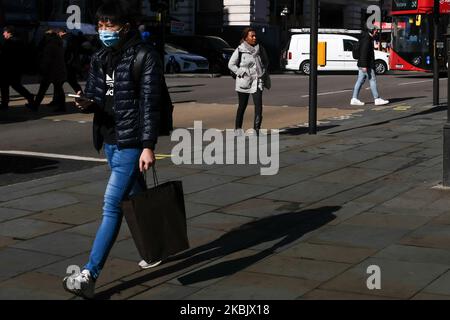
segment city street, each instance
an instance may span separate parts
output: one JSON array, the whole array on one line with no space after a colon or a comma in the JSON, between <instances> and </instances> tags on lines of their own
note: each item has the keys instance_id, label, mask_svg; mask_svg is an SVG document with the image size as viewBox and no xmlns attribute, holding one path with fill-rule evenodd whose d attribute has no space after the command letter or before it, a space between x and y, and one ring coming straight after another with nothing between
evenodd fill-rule
<instances>
[{"instance_id":1,"label":"city street","mask_svg":"<svg viewBox=\"0 0 450 320\"><path fill-rule=\"evenodd\" d=\"M0 113L2 140L0 144L0 151L21 151L104 159L103 155L96 152L91 144L92 116L78 113L72 105L68 114L53 114L43 106L36 115L23 108L23 99L13 102L14 107ZM234 80L230 77L209 78L205 77L169 77L167 80L175 106L174 127L187 128L193 127L194 120L202 120L204 128L215 128L219 129L234 128L234 121L237 99L234 89ZM265 107L263 127L279 129L297 125L305 125L308 120L308 77L294 74L278 74L272 76L273 87L270 91L266 91L263 98ZM356 73L326 73L319 76L319 119L326 119L335 117L344 119L351 115L374 109L373 101L367 82L360 98L368 104L362 108L349 106L349 102L356 77ZM55 158L50 161L39 157L23 157L18 153L7 158L3 157L0 175L0 185L7 184L98 165L103 162L83 161L74 161ZM410 108L413 104L430 103L432 92L432 76L420 73L400 73L378 76L379 90L383 97L392 100L392 107ZM169 154L172 145L167 137L162 137L158 146L158 153ZM252 126L253 109L251 105L245 121L246 129ZM446 79L441 79L441 97L445 100L446 88ZM38 85L27 85L33 93L37 91ZM71 92L67 86L66 92ZM14 168L9 164L14 162Z\"/></svg>"},{"instance_id":2,"label":"city street","mask_svg":"<svg viewBox=\"0 0 450 320\"><path fill-rule=\"evenodd\" d=\"M393 103L382 107L374 107L369 90L364 87L361 98L368 105L358 108L348 106L355 78L354 74L324 74L319 77L319 135L307 135L308 77L292 74L272 75L273 89L264 95L264 128L280 128L280 170L276 176L261 176L259 165L175 165L170 161L171 145L167 137L162 138L158 147L158 172L161 182L180 179L183 183L190 249L168 259L156 268L141 271L138 265L140 258L125 222L103 271L96 284L96 299L178 300L303 299L450 299L450 244L449 192L439 187L442 180L442 129L446 119L446 106L431 106L431 79L429 75L399 73L378 77L379 91ZM101 217L102 197L109 175L102 156L93 151L91 140L91 116L76 113L56 114L43 110L35 115L23 108L23 100L17 100L11 109L1 113L0 178L0 299L78 299L62 289L61 281L70 265L82 266L86 261ZM203 120L206 128L228 128L233 125L236 99L231 78L176 77L167 79L175 103L175 126L192 128L194 120ZM370 287L368 280L375 265L381 273L380 287ZM442 103L446 104L446 79L441 79ZM251 112L246 126L251 126Z\"/></svg>"}]
</instances>

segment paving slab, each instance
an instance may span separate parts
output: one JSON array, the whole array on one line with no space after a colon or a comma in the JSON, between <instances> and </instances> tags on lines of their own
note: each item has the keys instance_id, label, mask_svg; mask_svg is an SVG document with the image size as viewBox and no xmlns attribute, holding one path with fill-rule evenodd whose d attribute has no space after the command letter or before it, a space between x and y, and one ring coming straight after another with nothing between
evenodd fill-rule
<instances>
[{"instance_id":1,"label":"paving slab","mask_svg":"<svg viewBox=\"0 0 450 320\"><path fill-rule=\"evenodd\" d=\"M219 208L218 206L196 203L188 201L185 200L185 205L186 215L187 219L188 219L201 215L205 213L214 211Z\"/></svg>"},{"instance_id":2,"label":"paving slab","mask_svg":"<svg viewBox=\"0 0 450 320\"><path fill-rule=\"evenodd\" d=\"M263 186L251 186L247 184L237 183L228 183L228 184L211 188L210 189L192 194L185 197L186 200L192 202L207 204L219 206L224 206L229 205L235 203L267 193L275 189L275 187Z\"/></svg>"},{"instance_id":3,"label":"paving slab","mask_svg":"<svg viewBox=\"0 0 450 320\"><path fill-rule=\"evenodd\" d=\"M81 235L93 238L95 238L97 232L102 220L97 220L92 222L91 222L80 225L76 227L70 227L72 228L66 230L67 232ZM128 239L132 237L130 231L126 222L123 218L121 225L121 227L119 233L117 237L117 241Z\"/></svg>"},{"instance_id":4,"label":"paving slab","mask_svg":"<svg viewBox=\"0 0 450 320\"><path fill-rule=\"evenodd\" d=\"M383 296L401 299L409 299L422 290L429 284L448 270L448 267L437 264L427 263L417 263L394 261L378 259L368 259L362 263L343 273L332 280L320 286L320 289L342 291L372 295ZM367 286L367 281L371 275L367 273L368 267L373 265L379 266L381 270L381 289L370 290Z\"/></svg>"},{"instance_id":5,"label":"paving slab","mask_svg":"<svg viewBox=\"0 0 450 320\"><path fill-rule=\"evenodd\" d=\"M376 296L366 295L358 293L353 293L338 291L316 289L304 295L299 298L301 300L347 300L345 301L352 300L390 300L393 299L388 297Z\"/></svg>"},{"instance_id":6,"label":"paving slab","mask_svg":"<svg viewBox=\"0 0 450 320\"><path fill-rule=\"evenodd\" d=\"M272 275L266 275L248 272L240 272L236 274L186 297L189 300L202 300L206 299L211 300L240 300L244 299L253 300L281 300L294 299L317 287L319 283L315 281L294 278Z\"/></svg>"},{"instance_id":7,"label":"paving slab","mask_svg":"<svg viewBox=\"0 0 450 320\"><path fill-rule=\"evenodd\" d=\"M34 238L43 235L70 228L70 225L64 224L41 221L33 219L27 218L21 218L1 223L0 224L0 235L3 236L10 237L21 240Z\"/></svg>"},{"instance_id":8,"label":"paving slab","mask_svg":"<svg viewBox=\"0 0 450 320\"><path fill-rule=\"evenodd\" d=\"M221 185L234 181L238 179L237 177L232 177L228 176L218 175L203 173L197 173L180 178L183 184L183 188L184 194L188 194L200 191L211 188L216 186Z\"/></svg>"},{"instance_id":9,"label":"paving slab","mask_svg":"<svg viewBox=\"0 0 450 320\"><path fill-rule=\"evenodd\" d=\"M139 294L132 297L131 300L152 300L150 301L159 300L181 300L190 295L201 289L198 288L171 284L167 283L150 289L147 288L147 290Z\"/></svg>"},{"instance_id":10,"label":"paving slab","mask_svg":"<svg viewBox=\"0 0 450 320\"><path fill-rule=\"evenodd\" d=\"M339 183L349 185L359 185L385 176L390 172L386 171L378 170L363 168L365 169L349 167L351 168L346 168L323 175L314 179L315 180L321 182L335 183Z\"/></svg>"},{"instance_id":11,"label":"paving slab","mask_svg":"<svg viewBox=\"0 0 450 320\"><path fill-rule=\"evenodd\" d=\"M407 245L424 247L431 248L450 249L450 225L427 225L418 229L411 233L400 241L401 244Z\"/></svg>"},{"instance_id":12,"label":"paving slab","mask_svg":"<svg viewBox=\"0 0 450 320\"><path fill-rule=\"evenodd\" d=\"M228 231L245 224L254 221L254 219L247 217L221 213L214 212L210 212L193 218L188 221L188 226L192 226L196 227L212 229L222 231Z\"/></svg>"},{"instance_id":13,"label":"paving slab","mask_svg":"<svg viewBox=\"0 0 450 320\"><path fill-rule=\"evenodd\" d=\"M257 198L246 200L233 205L222 208L219 210L220 212L257 218L263 218L274 215L279 214L299 211L301 207L299 203Z\"/></svg>"},{"instance_id":14,"label":"paving slab","mask_svg":"<svg viewBox=\"0 0 450 320\"><path fill-rule=\"evenodd\" d=\"M58 223L62 223L75 225L79 225L91 222L97 219L101 216L102 210L101 205L89 205L82 203L71 205L55 209L43 211L43 212L30 216L30 218L38 220Z\"/></svg>"},{"instance_id":15,"label":"paving slab","mask_svg":"<svg viewBox=\"0 0 450 320\"><path fill-rule=\"evenodd\" d=\"M78 203L77 199L71 195L67 193L57 192L49 192L43 194L26 197L16 200L0 203L1 208L2 207L26 210L36 212L67 206L73 204Z\"/></svg>"},{"instance_id":16,"label":"paving slab","mask_svg":"<svg viewBox=\"0 0 450 320\"><path fill-rule=\"evenodd\" d=\"M393 244L375 254L374 258L393 260L397 261L416 262L427 263L440 264L450 266L450 251L442 249L429 248L413 246L401 245Z\"/></svg>"},{"instance_id":17,"label":"paving slab","mask_svg":"<svg viewBox=\"0 0 450 320\"><path fill-rule=\"evenodd\" d=\"M414 216L404 215L388 214L390 215L367 212L353 217L341 223L344 225L364 226L373 227L390 228L401 229L414 230L424 225L430 221L430 217Z\"/></svg>"},{"instance_id":18,"label":"paving slab","mask_svg":"<svg viewBox=\"0 0 450 320\"><path fill-rule=\"evenodd\" d=\"M63 259L63 257L44 253L40 253L26 250L17 249L9 247L10 248L4 248L0 250L0 282L26 272L31 271L43 266Z\"/></svg>"},{"instance_id":19,"label":"paving slab","mask_svg":"<svg viewBox=\"0 0 450 320\"><path fill-rule=\"evenodd\" d=\"M34 214L34 212L26 210L8 208L0 207L0 222L1 222L14 219L23 217Z\"/></svg>"}]
</instances>

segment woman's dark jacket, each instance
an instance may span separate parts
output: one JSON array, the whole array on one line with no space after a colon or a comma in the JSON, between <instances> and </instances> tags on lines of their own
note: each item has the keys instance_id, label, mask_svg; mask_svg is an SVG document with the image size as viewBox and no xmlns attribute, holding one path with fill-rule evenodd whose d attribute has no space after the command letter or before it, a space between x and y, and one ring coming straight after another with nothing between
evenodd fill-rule
<instances>
[{"instance_id":1,"label":"woman's dark jacket","mask_svg":"<svg viewBox=\"0 0 450 320\"><path fill-rule=\"evenodd\" d=\"M367 68L374 69L375 67L375 55L374 50L373 37L367 32L363 32L361 36L359 41L360 51L360 57L358 60L358 64L357 66L361 68Z\"/></svg>"},{"instance_id":2,"label":"woman's dark jacket","mask_svg":"<svg viewBox=\"0 0 450 320\"><path fill-rule=\"evenodd\" d=\"M64 83L67 77L66 66L64 58L64 52L63 43L60 37L56 34L51 34L45 35L43 51L41 52L40 69L41 74L44 79L45 80L52 83Z\"/></svg>"},{"instance_id":3,"label":"woman's dark jacket","mask_svg":"<svg viewBox=\"0 0 450 320\"><path fill-rule=\"evenodd\" d=\"M116 142L119 149L130 148L149 148L154 149L158 137L160 117L160 108L163 73L162 65L159 56L153 48L143 43L137 35L126 42L121 49L121 55L115 68L114 97L113 110L115 126ZM85 90L85 95L95 102L94 108L88 111L94 112L93 138L94 146L98 151L102 148L103 140L100 130L104 120L104 115L106 86L105 63L108 58L108 50L103 48L92 56L91 63ZM143 46L148 52L145 59L139 85L134 83L132 71L135 58L138 51Z\"/></svg>"}]
</instances>

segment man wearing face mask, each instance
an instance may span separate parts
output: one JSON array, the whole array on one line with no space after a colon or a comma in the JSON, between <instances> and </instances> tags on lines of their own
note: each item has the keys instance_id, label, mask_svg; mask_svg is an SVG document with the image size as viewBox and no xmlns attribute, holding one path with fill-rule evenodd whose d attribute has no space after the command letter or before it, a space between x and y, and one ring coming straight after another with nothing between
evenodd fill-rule
<instances>
[{"instance_id":1,"label":"man wearing face mask","mask_svg":"<svg viewBox=\"0 0 450 320\"><path fill-rule=\"evenodd\" d=\"M104 195L103 218L96 235L88 261L81 272L64 278L63 285L67 291L86 298L93 298L95 283L99 276L120 229L122 218L121 202L128 196L138 193L146 188L142 173L155 164L154 151L159 131L161 94L163 82L163 71L161 59L153 48L143 43L133 21L134 14L128 6L128 1L107 1L97 12L99 38L104 47L93 56L83 99L76 99L76 105L84 112L94 112L93 137L95 147L99 152L102 146L112 172ZM133 67L137 53L145 51L139 84L134 82ZM157 266L161 261L150 261L144 267Z\"/></svg>"},{"instance_id":2,"label":"man wearing face mask","mask_svg":"<svg viewBox=\"0 0 450 320\"><path fill-rule=\"evenodd\" d=\"M356 106L365 106L364 102L360 101L358 97L361 89L366 80L369 79L370 86L374 101L375 106L387 105L390 102L381 98L378 92L375 71L375 64L374 41L378 34L378 29L374 27L375 28L363 30L359 43L359 55L358 64L359 72L357 81L355 85L352 98L350 104Z\"/></svg>"}]
</instances>

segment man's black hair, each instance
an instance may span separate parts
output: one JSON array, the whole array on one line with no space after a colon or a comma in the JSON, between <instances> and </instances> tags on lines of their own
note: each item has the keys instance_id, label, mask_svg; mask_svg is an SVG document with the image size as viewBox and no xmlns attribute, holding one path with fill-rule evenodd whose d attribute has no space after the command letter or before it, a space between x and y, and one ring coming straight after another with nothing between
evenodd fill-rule
<instances>
[{"instance_id":1,"label":"man's black hair","mask_svg":"<svg viewBox=\"0 0 450 320\"><path fill-rule=\"evenodd\" d=\"M5 26L3 30L5 32L12 33L10 34L15 35L15 27L13 26Z\"/></svg>"},{"instance_id":2,"label":"man's black hair","mask_svg":"<svg viewBox=\"0 0 450 320\"><path fill-rule=\"evenodd\" d=\"M138 15L138 10L133 8L133 1L117 0L106 0L103 5L99 7L96 13L96 17L98 21L109 21L116 24L124 24L129 23L132 25L134 25L135 20Z\"/></svg>"}]
</instances>

